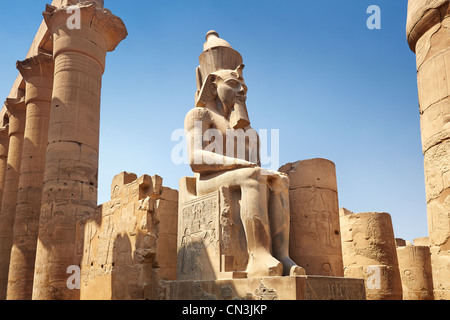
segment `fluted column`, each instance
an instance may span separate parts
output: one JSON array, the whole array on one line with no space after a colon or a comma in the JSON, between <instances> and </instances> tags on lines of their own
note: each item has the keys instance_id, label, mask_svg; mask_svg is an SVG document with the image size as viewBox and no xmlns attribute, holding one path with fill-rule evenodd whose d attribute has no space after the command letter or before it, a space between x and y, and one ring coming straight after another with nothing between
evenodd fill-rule
<instances>
[{"instance_id":1,"label":"fluted column","mask_svg":"<svg viewBox=\"0 0 450 320\"><path fill-rule=\"evenodd\" d=\"M7 161L9 144L9 125L5 125L4 127L0 128L0 203L3 195L4 182L7 165Z\"/></svg>"},{"instance_id":2,"label":"fluted column","mask_svg":"<svg viewBox=\"0 0 450 320\"><path fill-rule=\"evenodd\" d=\"M53 59L51 55L42 53L38 55L17 63L17 67L26 82L25 101L27 106L22 158L20 173L14 228L13 245L11 252L7 296L7 300L30 300L32 296L34 269L40 210L41 206L42 188L45 165L46 152L53 80Z\"/></svg>"},{"instance_id":3,"label":"fluted column","mask_svg":"<svg viewBox=\"0 0 450 320\"><path fill-rule=\"evenodd\" d=\"M9 267L11 250L13 239L13 232L15 212L17 197L17 193L22 156L23 137L24 133L26 104L24 98L18 99L8 99L5 103L7 109L9 113L9 147L5 177L0 217L0 300L6 299L6 294L7 288Z\"/></svg>"},{"instance_id":4,"label":"fluted column","mask_svg":"<svg viewBox=\"0 0 450 320\"><path fill-rule=\"evenodd\" d=\"M53 36L54 79L43 189L33 289L33 299L79 299L79 290L71 290L67 288L67 267L72 266L80 266L83 250L82 246L83 242L82 236L85 222L95 211L97 204L97 185L101 83L105 65L106 52L113 50L127 35L126 29L122 21L108 10L99 8L93 3L80 3L81 28L68 28L67 20L69 16L65 7L57 8L48 6L44 18Z\"/></svg>"},{"instance_id":5,"label":"fluted column","mask_svg":"<svg viewBox=\"0 0 450 320\"><path fill-rule=\"evenodd\" d=\"M450 0L410 0L408 4L407 37L411 50L416 53L422 144L423 148L429 235L432 266L433 270L434 298L450 300L450 33Z\"/></svg>"}]
</instances>

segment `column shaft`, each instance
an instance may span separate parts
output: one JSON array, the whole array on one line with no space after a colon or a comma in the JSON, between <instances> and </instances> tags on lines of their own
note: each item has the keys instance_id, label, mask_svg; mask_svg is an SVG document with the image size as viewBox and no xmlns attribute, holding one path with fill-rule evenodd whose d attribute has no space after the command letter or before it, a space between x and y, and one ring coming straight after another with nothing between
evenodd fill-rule
<instances>
[{"instance_id":1,"label":"column shaft","mask_svg":"<svg viewBox=\"0 0 450 320\"><path fill-rule=\"evenodd\" d=\"M395 241L391 217L388 213L369 212L363 213L353 213L341 207L340 216L344 270L344 276L351 278L361 278L365 279L366 291L367 300L402 300L402 287Z\"/></svg>"},{"instance_id":2,"label":"column shaft","mask_svg":"<svg viewBox=\"0 0 450 320\"><path fill-rule=\"evenodd\" d=\"M81 28L70 29L67 25L68 14L65 7L57 9L48 5L44 18L53 36L54 78L43 189L33 289L33 299L79 299L79 290L70 290L67 285L67 271L70 266L80 266L83 252L83 229L86 222L94 213L97 206L97 184L101 83L107 51L112 51L127 34L122 21L107 10L100 9L94 3L78 4L81 14Z\"/></svg>"},{"instance_id":3,"label":"column shaft","mask_svg":"<svg viewBox=\"0 0 450 320\"><path fill-rule=\"evenodd\" d=\"M335 164L327 159L310 159L283 166L280 171L288 174L290 181L289 195L291 216L290 249L290 257L299 265L303 267L308 275L343 276L343 263L340 230L339 210Z\"/></svg>"},{"instance_id":4,"label":"column shaft","mask_svg":"<svg viewBox=\"0 0 450 320\"><path fill-rule=\"evenodd\" d=\"M10 260L11 249L13 240L13 232L15 213L17 198L17 193L22 156L23 139L25 123L25 99L8 99L5 103L9 113L9 147L3 194L0 215L0 300L6 299L6 295Z\"/></svg>"},{"instance_id":5,"label":"column shaft","mask_svg":"<svg viewBox=\"0 0 450 320\"><path fill-rule=\"evenodd\" d=\"M405 246L401 246L397 247L397 253L401 278L402 282L403 300L433 300L433 289L430 247L426 246L416 246L409 245Z\"/></svg>"},{"instance_id":6,"label":"column shaft","mask_svg":"<svg viewBox=\"0 0 450 320\"><path fill-rule=\"evenodd\" d=\"M17 66L26 83L25 101L27 106L23 147L14 227L13 246L11 252L7 296L7 300L30 300L32 296L34 269L38 231L46 153L53 78L53 56L46 54L41 54L18 63Z\"/></svg>"},{"instance_id":7,"label":"column shaft","mask_svg":"<svg viewBox=\"0 0 450 320\"><path fill-rule=\"evenodd\" d=\"M5 176L7 165L7 161L9 145L9 125L6 125L2 128L0 128L0 204L3 195L4 183Z\"/></svg>"},{"instance_id":8,"label":"column shaft","mask_svg":"<svg viewBox=\"0 0 450 320\"><path fill-rule=\"evenodd\" d=\"M435 299L450 299L450 139L450 38L449 34L450 22L450 5L448 0L427 1L423 0L410 0L408 5L407 37L411 49L416 53L418 86L422 143L423 148L429 235L432 258L434 293Z\"/></svg>"}]
</instances>

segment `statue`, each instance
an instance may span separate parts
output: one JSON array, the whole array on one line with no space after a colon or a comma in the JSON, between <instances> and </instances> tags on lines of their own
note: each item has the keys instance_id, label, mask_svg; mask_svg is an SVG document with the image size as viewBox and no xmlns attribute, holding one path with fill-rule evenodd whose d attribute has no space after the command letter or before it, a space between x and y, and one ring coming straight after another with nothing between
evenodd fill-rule
<instances>
[{"instance_id":1,"label":"statue","mask_svg":"<svg viewBox=\"0 0 450 320\"><path fill-rule=\"evenodd\" d=\"M236 51L213 30L207 33L203 52L200 57L200 65L197 69L197 91L195 108L189 111L185 119L185 129L188 141L189 163L196 177L196 194L200 197L215 191L224 186L240 189L239 211L247 242L248 262L246 273L248 277L256 277L290 275L305 275L305 270L289 258L289 232L290 228L289 193L289 177L283 173L266 170L260 167L259 150L259 139L255 130L251 128L246 106L247 87L244 81L242 56Z\"/></svg>"}]
</instances>

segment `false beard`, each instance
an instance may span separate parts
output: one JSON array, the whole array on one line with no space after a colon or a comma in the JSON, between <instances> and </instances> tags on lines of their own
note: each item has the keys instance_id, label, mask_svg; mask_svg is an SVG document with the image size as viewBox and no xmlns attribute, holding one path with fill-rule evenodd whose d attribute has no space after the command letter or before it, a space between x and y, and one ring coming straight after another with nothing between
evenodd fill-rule
<instances>
[{"instance_id":1,"label":"false beard","mask_svg":"<svg viewBox=\"0 0 450 320\"><path fill-rule=\"evenodd\" d=\"M230 115L230 124L233 129L243 129L251 124L250 123L250 122L246 106L245 101L236 101Z\"/></svg>"}]
</instances>

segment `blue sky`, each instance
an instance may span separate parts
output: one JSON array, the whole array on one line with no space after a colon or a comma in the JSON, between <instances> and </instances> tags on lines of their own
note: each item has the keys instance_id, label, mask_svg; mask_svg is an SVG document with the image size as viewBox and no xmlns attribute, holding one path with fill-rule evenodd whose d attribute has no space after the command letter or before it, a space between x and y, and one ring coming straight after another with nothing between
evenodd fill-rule
<instances>
[{"instance_id":1,"label":"blue sky","mask_svg":"<svg viewBox=\"0 0 450 320\"><path fill-rule=\"evenodd\" d=\"M101 121L99 184L99 204L108 201L110 196L110 184L114 175L122 171L163 176L165 186L178 189L178 178L192 174L188 165L174 165L170 153L177 143L171 140L172 131L183 127L185 114L194 106L195 72L207 31L214 29L243 55L245 66L244 75L249 89L247 105L254 129L280 129L280 164L319 157L331 160L336 164L340 206L356 212L371 211L390 212L396 237L412 240L427 235L426 205L418 107L415 56L408 48L405 34L407 0L378 0L320 1L279 1L249 0L133 1L105 0L105 6L125 22L129 35L107 58L107 66L103 79ZM0 92L5 99L17 75L14 62L24 58L41 21L46 1L25 0L19 5L12 1L3 4L4 17L0 22L0 36L3 49L0 53ZM370 5L378 5L381 10L381 30L370 30L365 26L369 15L365 12Z\"/></svg>"}]
</instances>

